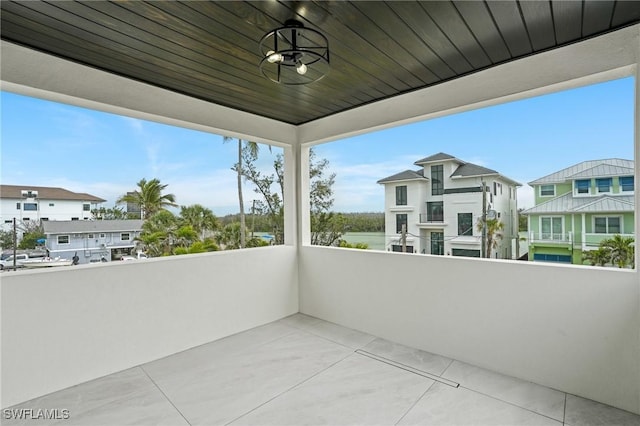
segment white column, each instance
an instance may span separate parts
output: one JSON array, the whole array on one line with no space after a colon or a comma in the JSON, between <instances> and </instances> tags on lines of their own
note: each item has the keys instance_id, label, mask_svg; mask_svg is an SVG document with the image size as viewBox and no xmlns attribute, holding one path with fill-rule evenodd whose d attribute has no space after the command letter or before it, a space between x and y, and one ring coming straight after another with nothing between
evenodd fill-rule
<instances>
[{"instance_id":1,"label":"white column","mask_svg":"<svg viewBox=\"0 0 640 426\"><path fill-rule=\"evenodd\" d=\"M309 153L311 146L307 144L296 147L298 152L297 161L300 169L297 174L298 192L298 204L297 208L298 214L298 245L310 245L310 198L309 159Z\"/></svg>"},{"instance_id":2,"label":"white column","mask_svg":"<svg viewBox=\"0 0 640 426\"><path fill-rule=\"evenodd\" d=\"M298 157L299 153L299 147L295 145L284 146L284 192L283 196L284 216L284 241L285 245L296 245L298 242L298 199L297 173L299 161Z\"/></svg>"},{"instance_id":3,"label":"white column","mask_svg":"<svg viewBox=\"0 0 640 426\"><path fill-rule=\"evenodd\" d=\"M582 212L581 216L582 230L581 228L582 238L582 249L583 251L586 250L586 214Z\"/></svg>"}]
</instances>

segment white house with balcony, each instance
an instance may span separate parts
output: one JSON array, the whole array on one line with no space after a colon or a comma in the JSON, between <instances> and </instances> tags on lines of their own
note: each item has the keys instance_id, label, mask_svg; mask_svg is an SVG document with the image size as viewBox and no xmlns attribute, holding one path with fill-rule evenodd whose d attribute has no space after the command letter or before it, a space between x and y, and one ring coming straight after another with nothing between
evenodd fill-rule
<instances>
[{"instance_id":1,"label":"white house with balcony","mask_svg":"<svg viewBox=\"0 0 640 426\"><path fill-rule=\"evenodd\" d=\"M530 260L538 261L583 264L582 252L597 249L601 241L617 234L627 237L634 237L634 219L634 160L612 158L586 161L573 165L530 182L535 192L535 206L522 212L528 217Z\"/></svg>"},{"instance_id":2,"label":"white house with balcony","mask_svg":"<svg viewBox=\"0 0 640 426\"><path fill-rule=\"evenodd\" d=\"M415 170L407 170L377 181L385 187L385 224L386 246L389 251L403 251L402 226L406 225L406 251L412 253L476 257L482 257L482 223L490 219L497 219L504 228L495 234L496 246L491 248L490 257L508 259L513 258L517 255L514 242L517 236L517 188L519 183L502 175L497 171L461 160L451 155L442 152L418 160L414 164L422 168Z\"/></svg>"},{"instance_id":3,"label":"white house with balcony","mask_svg":"<svg viewBox=\"0 0 640 426\"><path fill-rule=\"evenodd\" d=\"M98 208L100 204L107 201L99 197L85 193L78 193L57 187L30 186L18 185L0 185L0 217L2 230L7 231L12 230L14 217L18 224L33 221L70 221L89 220L91 216L91 210Z\"/></svg>"}]
</instances>

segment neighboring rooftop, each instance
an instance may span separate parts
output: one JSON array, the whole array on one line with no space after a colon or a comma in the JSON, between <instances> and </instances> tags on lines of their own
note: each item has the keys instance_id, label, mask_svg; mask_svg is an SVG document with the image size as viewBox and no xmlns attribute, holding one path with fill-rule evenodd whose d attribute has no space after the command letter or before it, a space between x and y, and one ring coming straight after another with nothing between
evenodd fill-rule
<instances>
[{"instance_id":1,"label":"neighboring rooftop","mask_svg":"<svg viewBox=\"0 0 640 426\"><path fill-rule=\"evenodd\" d=\"M51 200L73 200L82 201L105 202L106 200L90 194L84 193L76 193L62 188L56 187L30 186L28 185L0 185L0 198L5 199L23 199L23 191L37 191L38 194L37 198Z\"/></svg>"},{"instance_id":2,"label":"neighboring rooftop","mask_svg":"<svg viewBox=\"0 0 640 426\"><path fill-rule=\"evenodd\" d=\"M563 183L570 180L597 177L602 177L628 175L633 175L634 165L634 161L630 160L613 158L614 159L605 159L584 161L530 182L529 185L535 185L557 183Z\"/></svg>"},{"instance_id":3,"label":"neighboring rooftop","mask_svg":"<svg viewBox=\"0 0 640 426\"><path fill-rule=\"evenodd\" d=\"M407 180L425 179L423 172L424 168L416 171L407 170L379 180L376 182L380 184L384 183Z\"/></svg>"},{"instance_id":4,"label":"neighboring rooftop","mask_svg":"<svg viewBox=\"0 0 640 426\"><path fill-rule=\"evenodd\" d=\"M82 221L43 221L42 223L45 234L70 233L92 233L109 232L132 231L142 230L143 220L84 220Z\"/></svg>"},{"instance_id":5,"label":"neighboring rooftop","mask_svg":"<svg viewBox=\"0 0 640 426\"><path fill-rule=\"evenodd\" d=\"M459 178L483 176L499 176L509 182L513 183L514 185L521 186L521 184L502 175L497 171L478 165L472 163L468 163L454 156L440 151L439 153L429 156L415 162L416 165L422 165L439 162L452 161L459 164L459 166L450 177L455 178ZM398 181L421 179L428 179L424 174L424 167L417 171L407 170L379 180L377 183L381 184Z\"/></svg>"},{"instance_id":6,"label":"neighboring rooftop","mask_svg":"<svg viewBox=\"0 0 640 426\"><path fill-rule=\"evenodd\" d=\"M421 165L427 163L434 162L438 162L450 160L454 160L462 164L465 164L465 162L456 158L456 157L450 155L442 152L435 154L424 158L419 160L414 163L416 165Z\"/></svg>"},{"instance_id":7,"label":"neighboring rooftop","mask_svg":"<svg viewBox=\"0 0 640 426\"><path fill-rule=\"evenodd\" d=\"M596 198L592 197L575 197L569 192L544 202L522 212L522 214L563 213L583 213L606 212L621 212L623 211L634 212L634 196L614 196L604 195Z\"/></svg>"}]
</instances>

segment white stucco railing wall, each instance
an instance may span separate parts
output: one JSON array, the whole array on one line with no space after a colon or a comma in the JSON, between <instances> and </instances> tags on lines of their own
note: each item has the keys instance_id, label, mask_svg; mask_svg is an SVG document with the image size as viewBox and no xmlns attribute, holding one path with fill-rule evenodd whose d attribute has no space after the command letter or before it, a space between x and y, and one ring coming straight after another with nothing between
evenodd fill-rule
<instances>
[{"instance_id":1,"label":"white stucco railing wall","mask_svg":"<svg viewBox=\"0 0 640 426\"><path fill-rule=\"evenodd\" d=\"M45 271L3 272L1 278L2 408L20 402L159 358L282 318L298 311L298 295L296 249L291 246L271 247L165 258L142 261L78 266Z\"/></svg>"},{"instance_id":2,"label":"white stucco railing wall","mask_svg":"<svg viewBox=\"0 0 640 426\"><path fill-rule=\"evenodd\" d=\"M301 247L300 252L300 311L304 313L401 343L608 404L640 414L640 337L638 333L640 314L638 271L543 264L539 263L413 255L317 247Z\"/></svg>"}]
</instances>

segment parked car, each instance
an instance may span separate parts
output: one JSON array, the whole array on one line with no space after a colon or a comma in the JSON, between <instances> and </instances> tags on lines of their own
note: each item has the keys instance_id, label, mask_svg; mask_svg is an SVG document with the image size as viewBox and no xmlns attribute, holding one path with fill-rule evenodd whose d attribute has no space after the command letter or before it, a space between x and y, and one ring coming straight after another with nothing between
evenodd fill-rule
<instances>
[{"instance_id":1,"label":"parked car","mask_svg":"<svg viewBox=\"0 0 640 426\"><path fill-rule=\"evenodd\" d=\"M14 265L14 257L15 256L11 255L0 261L0 270L9 269L13 269ZM29 255L25 253L20 254L16 254L16 269L23 266L21 262L29 259Z\"/></svg>"},{"instance_id":2,"label":"parked car","mask_svg":"<svg viewBox=\"0 0 640 426\"><path fill-rule=\"evenodd\" d=\"M145 254L146 253L140 252L136 254L138 255L125 255L121 257L122 262L123 261L140 260L146 259L149 257Z\"/></svg>"}]
</instances>

